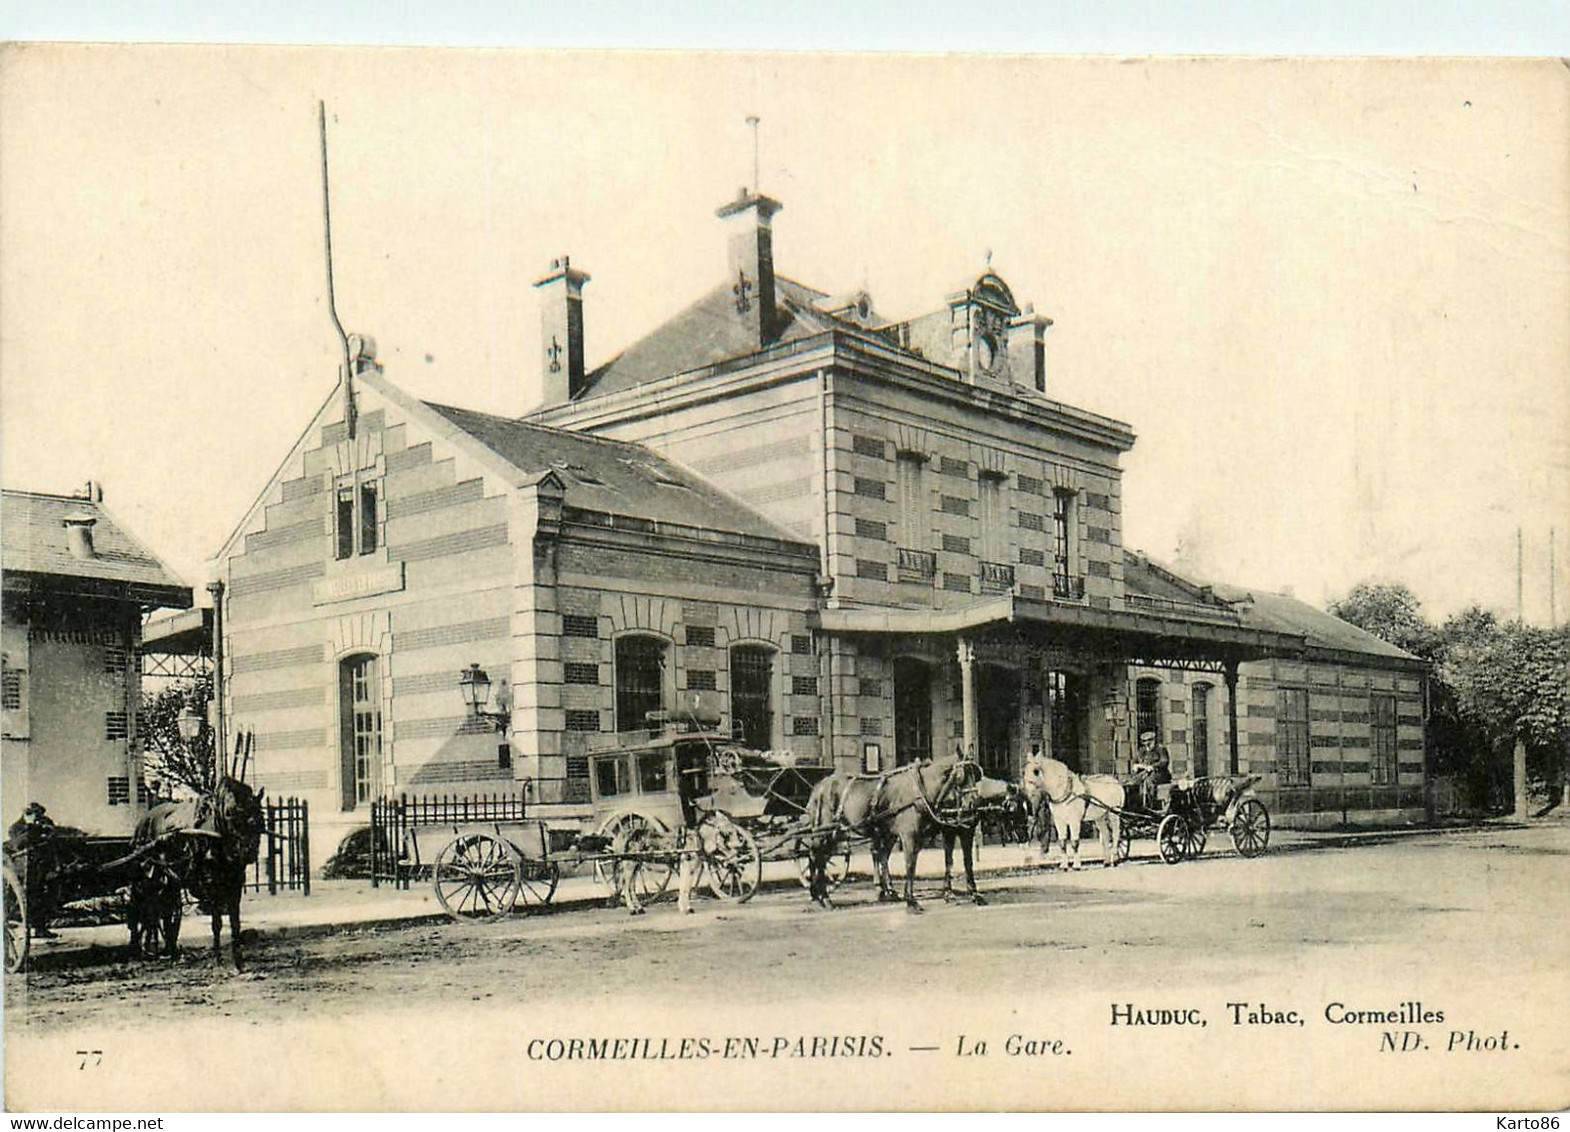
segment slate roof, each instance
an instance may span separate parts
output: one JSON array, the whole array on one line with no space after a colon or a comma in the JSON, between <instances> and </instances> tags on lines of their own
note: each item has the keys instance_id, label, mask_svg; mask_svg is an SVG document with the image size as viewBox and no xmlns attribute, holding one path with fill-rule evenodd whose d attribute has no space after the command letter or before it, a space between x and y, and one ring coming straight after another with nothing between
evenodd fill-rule
<instances>
[{"instance_id":1,"label":"slate roof","mask_svg":"<svg viewBox=\"0 0 1570 1132\"><path fill-rule=\"evenodd\" d=\"M677 315L587 375L580 399L624 390L649 381L693 370L764 349L753 337L746 321L737 313L730 283L722 283ZM767 346L798 340L836 328L866 330L878 321L872 314L864 321L839 318L818 308L829 295L776 274L776 302L777 324Z\"/></svg>"},{"instance_id":2,"label":"slate roof","mask_svg":"<svg viewBox=\"0 0 1570 1132\"><path fill-rule=\"evenodd\" d=\"M1237 612L1243 626L1302 636L1308 648L1369 655L1421 665L1423 661L1376 636L1297 599L1282 594L1219 583L1206 587L1183 577L1168 567L1135 552L1125 552L1125 586L1128 593L1183 602L1203 602L1205 590Z\"/></svg>"},{"instance_id":3,"label":"slate roof","mask_svg":"<svg viewBox=\"0 0 1570 1132\"><path fill-rule=\"evenodd\" d=\"M426 401L427 406L524 473L541 474L554 468L565 485L564 504L574 507L785 542L805 547L801 540L693 472L639 444L572 432Z\"/></svg>"},{"instance_id":4,"label":"slate roof","mask_svg":"<svg viewBox=\"0 0 1570 1132\"><path fill-rule=\"evenodd\" d=\"M167 604L190 607L191 589L107 512L101 503L82 498L7 489L0 495L0 530L3 534L0 564L6 574L23 573L124 584L133 587L182 591L183 604L171 599ZM97 520L92 529L94 557L78 559L69 552L64 521L67 517L87 515ZM172 599L181 594L165 594Z\"/></svg>"}]
</instances>

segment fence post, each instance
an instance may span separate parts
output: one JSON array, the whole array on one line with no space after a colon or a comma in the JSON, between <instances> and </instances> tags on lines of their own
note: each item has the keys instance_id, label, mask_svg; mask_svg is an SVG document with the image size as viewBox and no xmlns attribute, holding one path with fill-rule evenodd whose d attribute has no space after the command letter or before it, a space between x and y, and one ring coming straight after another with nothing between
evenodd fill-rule
<instances>
[{"instance_id":1,"label":"fence post","mask_svg":"<svg viewBox=\"0 0 1570 1132\"><path fill-rule=\"evenodd\" d=\"M277 829L280 808L270 803L267 806L267 826L270 832L266 860L267 884L270 897L277 894L276 863L279 851L279 837L271 832Z\"/></svg>"},{"instance_id":2,"label":"fence post","mask_svg":"<svg viewBox=\"0 0 1570 1132\"><path fill-rule=\"evenodd\" d=\"M379 887L379 861L378 844L380 828L378 817L382 805L381 801L372 799L371 810L370 860L371 882L373 889Z\"/></svg>"},{"instance_id":3,"label":"fence post","mask_svg":"<svg viewBox=\"0 0 1570 1132\"><path fill-rule=\"evenodd\" d=\"M311 873L311 859L310 854L308 800L301 800L299 804L300 826L300 852L303 895L309 897L310 893Z\"/></svg>"}]
</instances>

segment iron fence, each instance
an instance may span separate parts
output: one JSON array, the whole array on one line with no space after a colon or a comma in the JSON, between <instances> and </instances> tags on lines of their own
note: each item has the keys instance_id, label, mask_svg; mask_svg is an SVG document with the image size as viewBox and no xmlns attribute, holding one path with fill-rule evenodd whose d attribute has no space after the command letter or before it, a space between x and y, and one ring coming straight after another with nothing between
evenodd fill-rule
<instances>
[{"instance_id":1,"label":"iron fence","mask_svg":"<svg viewBox=\"0 0 1570 1132\"><path fill-rule=\"evenodd\" d=\"M404 889L409 887L412 873L403 854L409 830L416 826L498 821L520 821L526 818L526 794L443 795L400 796L373 801L371 807L370 854L370 877L374 888L385 882Z\"/></svg>"},{"instance_id":2,"label":"iron fence","mask_svg":"<svg viewBox=\"0 0 1570 1132\"><path fill-rule=\"evenodd\" d=\"M310 896L310 851L308 802L293 797L277 801L265 801L263 805L265 832L258 860L252 865L247 887L259 892L264 886L270 895L276 895L280 889L287 891L300 891L306 896Z\"/></svg>"}]
</instances>

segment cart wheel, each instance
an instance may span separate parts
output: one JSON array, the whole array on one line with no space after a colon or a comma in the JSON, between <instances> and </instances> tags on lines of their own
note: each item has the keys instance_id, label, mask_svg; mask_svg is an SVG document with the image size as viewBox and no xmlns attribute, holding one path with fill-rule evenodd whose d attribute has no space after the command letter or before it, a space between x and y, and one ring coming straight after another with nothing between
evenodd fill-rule
<instances>
[{"instance_id":1,"label":"cart wheel","mask_svg":"<svg viewBox=\"0 0 1570 1132\"><path fill-rule=\"evenodd\" d=\"M825 872L829 890L834 891L846 880L850 872L851 856L850 847L837 847L828 856L825 863ZM811 889L811 853L805 841L797 840L794 857L797 867L799 879L803 888Z\"/></svg>"},{"instance_id":2,"label":"cart wheel","mask_svg":"<svg viewBox=\"0 0 1570 1132\"><path fill-rule=\"evenodd\" d=\"M659 820L637 812L625 812L609 818L596 830L596 834L607 839L613 848L624 841L634 829L649 829L659 833L666 832L665 826ZM593 862L594 878L614 895L620 893L617 877L617 863L613 857L599 857Z\"/></svg>"},{"instance_id":3,"label":"cart wheel","mask_svg":"<svg viewBox=\"0 0 1570 1132\"><path fill-rule=\"evenodd\" d=\"M613 893L620 897L619 866L624 860L630 865L629 880L640 904L647 904L660 898L669 886L675 871L670 859L660 851L668 848L662 827L651 824L633 824L613 845L613 850L618 856L605 863Z\"/></svg>"},{"instance_id":4,"label":"cart wheel","mask_svg":"<svg viewBox=\"0 0 1570 1132\"><path fill-rule=\"evenodd\" d=\"M1186 822L1187 830L1183 843L1183 853L1185 858L1191 860L1203 855L1207 842L1207 836L1205 830L1196 822Z\"/></svg>"},{"instance_id":5,"label":"cart wheel","mask_svg":"<svg viewBox=\"0 0 1570 1132\"><path fill-rule=\"evenodd\" d=\"M520 883L519 904L547 906L552 900L560 879L560 867L556 861L523 858L517 866Z\"/></svg>"},{"instance_id":6,"label":"cart wheel","mask_svg":"<svg viewBox=\"0 0 1570 1132\"><path fill-rule=\"evenodd\" d=\"M753 896L761 879L761 855L754 835L725 814L717 813L705 819L696 832L700 854L709 888L718 899L744 903Z\"/></svg>"},{"instance_id":7,"label":"cart wheel","mask_svg":"<svg viewBox=\"0 0 1570 1132\"><path fill-rule=\"evenodd\" d=\"M1256 799L1247 798L1239 806L1230 825L1230 833L1234 846L1240 855L1251 858L1263 854L1267 849L1270 831L1270 818L1265 806Z\"/></svg>"},{"instance_id":8,"label":"cart wheel","mask_svg":"<svg viewBox=\"0 0 1570 1132\"><path fill-rule=\"evenodd\" d=\"M509 913L517 902L521 885L520 862L514 850L502 840L486 834L470 834L456 839L443 848L437 857L434 868L434 886L436 895L443 908L456 920L495 920Z\"/></svg>"},{"instance_id":9,"label":"cart wheel","mask_svg":"<svg viewBox=\"0 0 1570 1132\"><path fill-rule=\"evenodd\" d=\"M1184 858L1185 847L1189 834L1189 824L1181 815L1171 814L1163 818L1157 830L1158 847L1163 861L1169 864L1176 864Z\"/></svg>"},{"instance_id":10,"label":"cart wheel","mask_svg":"<svg viewBox=\"0 0 1570 1132\"><path fill-rule=\"evenodd\" d=\"M5 953L5 969L8 974L22 971L29 957L30 943L27 916L27 908L24 889L11 867L7 864L4 868Z\"/></svg>"}]
</instances>

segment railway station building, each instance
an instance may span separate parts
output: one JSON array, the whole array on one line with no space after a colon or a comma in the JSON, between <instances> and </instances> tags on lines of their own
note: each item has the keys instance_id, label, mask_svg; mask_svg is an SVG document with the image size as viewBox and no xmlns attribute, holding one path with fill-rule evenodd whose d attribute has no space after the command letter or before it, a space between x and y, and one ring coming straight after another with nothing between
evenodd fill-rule
<instances>
[{"instance_id":1,"label":"railway station building","mask_svg":"<svg viewBox=\"0 0 1570 1132\"><path fill-rule=\"evenodd\" d=\"M780 202L744 190L717 212L727 252L712 287L650 334L596 367L584 356L587 274L563 256L539 280L542 404L519 420L414 399L380 368L369 338L351 338L349 369L217 556L225 591L225 697L231 725L252 730L261 785L310 798L313 814L362 825L369 801L384 794L529 788L543 817L586 812L588 751L701 694L741 744L848 769L875 770L964 747L993 774L1012 778L1033 743L1085 772L1125 772L1137 734L1154 730L1171 752L1175 774L1251 772L1281 824L1320 825L1410 819L1423 813L1423 663L1292 598L1188 580L1123 545L1120 457L1136 442L1130 425L1052 399L1047 376L1047 318L1021 303L989 268L918 318L885 320L864 292L833 296L775 273L772 221ZM502 728L465 710L458 674L476 664L489 675Z\"/></svg>"},{"instance_id":2,"label":"railway station building","mask_svg":"<svg viewBox=\"0 0 1570 1132\"><path fill-rule=\"evenodd\" d=\"M3 593L0 597L0 700L3 704L3 737L0 742L7 827L33 802L43 805L54 823L106 837L128 837L148 804L138 731L141 679L138 655L144 614L157 608L190 609L193 592L104 508L101 489L90 483L81 494L58 495L8 489L3 492Z\"/></svg>"}]
</instances>

